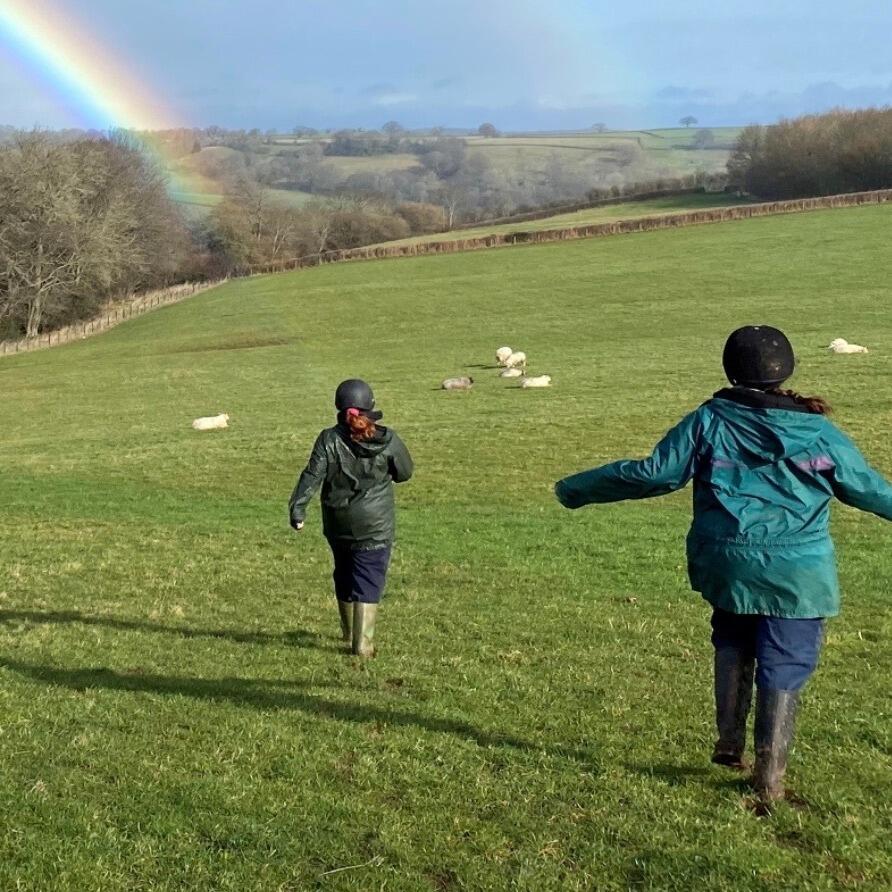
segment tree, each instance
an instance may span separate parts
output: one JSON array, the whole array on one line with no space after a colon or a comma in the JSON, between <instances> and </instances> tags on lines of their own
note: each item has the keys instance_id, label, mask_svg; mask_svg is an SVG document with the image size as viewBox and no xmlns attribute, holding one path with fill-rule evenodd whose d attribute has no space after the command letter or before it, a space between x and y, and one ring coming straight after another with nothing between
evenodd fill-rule
<instances>
[{"instance_id":1,"label":"tree","mask_svg":"<svg viewBox=\"0 0 892 892\"><path fill-rule=\"evenodd\" d=\"M712 131L709 129L704 128L697 131L693 139L693 144L696 148L703 149L712 147L715 143L715 137Z\"/></svg>"},{"instance_id":2,"label":"tree","mask_svg":"<svg viewBox=\"0 0 892 892\"><path fill-rule=\"evenodd\" d=\"M688 115L680 119L679 123L683 125L686 129L687 128L698 123L698 121L693 115Z\"/></svg>"},{"instance_id":3,"label":"tree","mask_svg":"<svg viewBox=\"0 0 892 892\"><path fill-rule=\"evenodd\" d=\"M405 132L404 129L398 122L391 120L384 124L381 129L383 133L387 134L388 136L395 137Z\"/></svg>"},{"instance_id":4,"label":"tree","mask_svg":"<svg viewBox=\"0 0 892 892\"><path fill-rule=\"evenodd\" d=\"M606 132L608 128L606 124L601 122L593 124L591 129L596 132L600 134Z\"/></svg>"},{"instance_id":5,"label":"tree","mask_svg":"<svg viewBox=\"0 0 892 892\"><path fill-rule=\"evenodd\" d=\"M499 132L497 129L492 123L487 122L480 125L478 129L478 134L483 137L488 138L499 137Z\"/></svg>"}]
</instances>

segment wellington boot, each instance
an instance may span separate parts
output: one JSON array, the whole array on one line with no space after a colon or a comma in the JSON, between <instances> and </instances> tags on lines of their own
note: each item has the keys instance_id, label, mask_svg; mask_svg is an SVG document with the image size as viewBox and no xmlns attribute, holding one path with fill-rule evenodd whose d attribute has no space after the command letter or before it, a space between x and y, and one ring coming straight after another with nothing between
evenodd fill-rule
<instances>
[{"instance_id":1,"label":"wellington boot","mask_svg":"<svg viewBox=\"0 0 892 892\"><path fill-rule=\"evenodd\" d=\"M783 799L785 794L784 783L789 748L792 741L799 698L799 691L775 690L757 690L755 726L755 741L756 757L753 775L753 787L763 802L768 803Z\"/></svg>"},{"instance_id":2,"label":"wellington boot","mask_svg":"<svg viewBox=\"0 0 892 892\"><path fill-rule=\"evenodd\" d=\"M353 604L348 602L337 599L341 630L341 636L343 641L348 642L352 642L352 628Z\"/></svg>"},{"instance_id":3,"label":"wellington boot","mask_svg":"<svg viewBox=\"0 0 892 892\"><path fill-rule=\"evenodd\" d=\"M352 653L362 657L371 657L375 655L375 648L373 642L378 604L355 602L353 606Z\"/></svg>"},{"instance_id":4,"label":"wellington boot","mask_svg":"<svg viewBox=\"0 0 892 892\"><path fill-rule=\"evenodd\" d=\"M715 676L716 723L718 734L712 757L714 763L738 769L746 767L742 757L745 749L747 719L751 703L754 672L754 660L746 656L741 649L729 647L716 649L714 662Z\"/></svg>"}]
</instances>

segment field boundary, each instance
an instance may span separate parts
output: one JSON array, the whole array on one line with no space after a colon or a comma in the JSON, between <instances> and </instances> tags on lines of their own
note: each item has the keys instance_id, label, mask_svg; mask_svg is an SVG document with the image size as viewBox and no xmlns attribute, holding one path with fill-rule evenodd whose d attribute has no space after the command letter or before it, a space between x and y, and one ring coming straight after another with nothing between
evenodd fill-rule
<instances>
[{"instance_id":1,"label":"field boundary","mask_svg":"<svg viewBox=\"0 0 892 892\"><path fill-rule=\"evenodd\" d=\"M146 293L137 297L120 299L107 305L101 314L89 320L78 322L33 338L0 341L0 356L11 355L49 348L83 339L108 330L123 322L161 307L182 301L194 295L218 286L225 280L210 282L186 283Z\"/></svg>"},{"instance_id":2,"label":"field boundary","mask_svg":"<svg viewBox=\"0 0 892 892\"><path fill-rule=\"evenodd\" d=\"M892 188L812 198L758 203L658 215L548 230L520 230L463 239L394 245L383 244L323 252L263 265L243 267L232 272L228 278L217 281L183 284L112 304L98 317L32 338L0 342L0 356L17 354L64 344L100 333L134 317L216 287L230 279L287 272L331 263L456 253L507 246L607 237L617 235L828 209L851 207L892 202Z\"/></svg>"},{"instance_id":3,"label":"field boundary","mask_svg":"<svg viewBox=\"0 0 892 892\"><path fill-rule=\"evenodd\" d=\"M236 276L263 275L339 262L446 254L508 246L593 238L778 215L892 202L892 189L886 189L811 198L730 206L703 210L665 214L549 230L520 230L461 239L392 245L385 244L329 251L238 270Z\"/></svg>"}]
</instances>

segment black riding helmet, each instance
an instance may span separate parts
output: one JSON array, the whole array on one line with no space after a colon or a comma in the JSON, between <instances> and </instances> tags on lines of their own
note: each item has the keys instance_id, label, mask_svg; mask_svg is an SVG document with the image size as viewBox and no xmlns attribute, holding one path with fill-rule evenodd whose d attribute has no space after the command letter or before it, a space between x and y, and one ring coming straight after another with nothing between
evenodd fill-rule
<instances>
[{"instance_id":1,"label":"black riding helmet","mask_svg":"<svg viewBox=\"0 0 892 892\"><path fill-rule=\"evenodd\" d=\"M764 390L780 385L793 374L795 366L794 352L791 343L783 332L770 326L745 326L734 331L729 337L724 348L723 359L724 370L730 382L734 385Z\"/></svg>"},{"instance_id":2,"label":"black riding helmet","mask_svg":"<svg viewBox=\"0 0 892 892\"><path fill-rule=\"evenodd\" d=\"M383 413L374 411L375 401L372 389L366 382L360 379L349 379L344 381L338 386L335 396L335 406L340 414L351 408L357 409L374 420L379 420Z\"/></svg>"}]
</instances>

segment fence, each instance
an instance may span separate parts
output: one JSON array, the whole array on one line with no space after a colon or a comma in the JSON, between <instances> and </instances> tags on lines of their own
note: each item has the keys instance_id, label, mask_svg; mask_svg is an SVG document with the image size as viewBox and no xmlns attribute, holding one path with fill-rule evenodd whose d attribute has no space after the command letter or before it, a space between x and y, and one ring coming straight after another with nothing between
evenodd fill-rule
<instances>
[{"instance_id":1,"label":"fence","mask_svg":"<svg viewBox=\"0 0 892 892\"><path fill-rule=\"evenodd\" d=\"M107 306L101 315L90 320L73 324L35 337L9 341L0 341L0 356L33 351L63 344L82 339L109 329L129 319L165 305L175 303L220 284L218 281L211 283L187 283L148 293L128 299L120 300Z\"/></svg>"},{"instance_id":2,"label":"fence","mask_svg":"<svg viewBox=\"0 0 892 892\"><path fill-rule=\"evenodd\" d=\"M387 244L329 251L237 270L237 276L273 273L336 262L416 256L459 252L520 244L530 244L640 232L815 210L892 202L892 189L812 198L760 203L644 217L551 230L520 230L454 240L396 244Z\"/></svg>"},{"instance_id":3,"label":"fence","mask_svg":"<svg viewBox=\"0 0 892 892\"><path fill-rule=\"evenodd\" d=\"M815 210L892 202L892 189L887 189L822 197L742 205L646 217L551 230L520 230L462 239L391 245L386 244L323 252L257 266L244 267L231 273L229 277L242 277L295 270L329 263L450 253L521 244L532 244L648 231ZM119 303L98 318L30 339L0 342L0 355L30 351L85 338L162 305L176 302L222 282L183 284Z\"/></svg>"}]
</instances>

